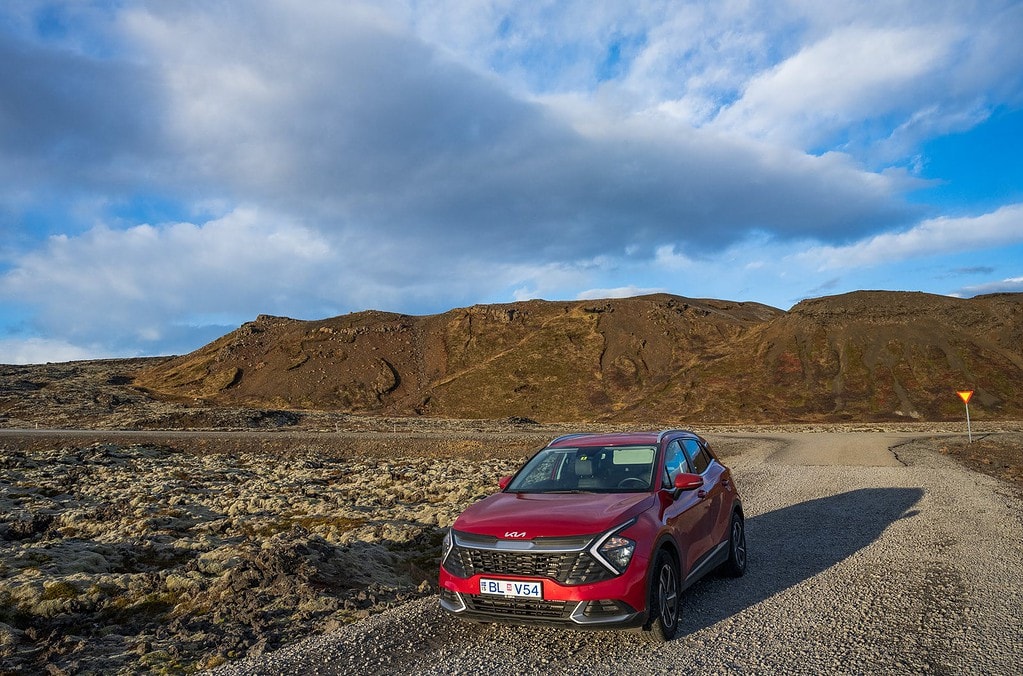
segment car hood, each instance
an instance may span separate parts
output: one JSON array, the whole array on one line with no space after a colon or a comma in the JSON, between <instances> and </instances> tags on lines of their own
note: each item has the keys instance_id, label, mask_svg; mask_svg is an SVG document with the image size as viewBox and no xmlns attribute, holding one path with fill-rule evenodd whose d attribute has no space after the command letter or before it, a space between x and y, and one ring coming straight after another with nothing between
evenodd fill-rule
<instances>
[{"instance_id":1,"label":"car hood","mask_svg":"<svg viewBox=\"0 0 1023 676\"><path fill-rule=\"evenodd\" d=\"M540 494L514 493L498 493L473 504L462 513L452 525L456 530L505 539L512 532L516 539L531 539L539 537L565 537L601 533L642 512L653 504L654 498L650 493L632 494L556 493Z\"/></svg>"}]
</instances>

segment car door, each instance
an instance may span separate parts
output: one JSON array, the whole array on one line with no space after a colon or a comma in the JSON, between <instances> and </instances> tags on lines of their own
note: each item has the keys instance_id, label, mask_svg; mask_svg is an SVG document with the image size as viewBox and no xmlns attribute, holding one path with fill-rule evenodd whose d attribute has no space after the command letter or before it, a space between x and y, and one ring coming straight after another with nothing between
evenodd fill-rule
<instances>
[{"instance_id":1,"label":"car door","mask_svg":"<svg viewBox=\"0 0 1023 676\"><path fill-rule=\"evenodd\" d=\"M732 511L735 496L730 469L717 460L711 452L705 441L701 439L699 443L709 465L704 475L705 481L713 484L714 488L712 495L712 509L714 521L712 543L714 544L723 542L729 535Z\"/></svg>"},{"instance_id":2,"label":"car door","mask_svg":"<svg viewBox=\"0 0 1023 676\"><path fill-rule=\"evenodd\" d=\"M692 534L698 550L697 559L709 554L724 537L727 531L728 523L722 524L722 513L724 509L724 489L721 479L724 468L712 458L697 438L687 438L681 442L693 472L701 475L704 481L702 488L695 493L701 502L701 518L698 524L698 531Z\"/></svg>"},{"instance_id":3,"label":"car door","mask_svg":"<svg viewBox=\"0 0 1023 676\"><path fill-rule=\"evenodd\" d=\"M706 534L710 528L709 502L703 494L702 490L683 491L676 499L669 499L665 511L665 521L680 549L683 569L682 573L683 579L688 575L706 550ZM665 455L665 462L662 472L662 484L670 492L674 484L674 479L679 473L686 472L694 473L694 469L690 463L679 441L675 440L668 445Z\"/></svg>"}]
</instances>

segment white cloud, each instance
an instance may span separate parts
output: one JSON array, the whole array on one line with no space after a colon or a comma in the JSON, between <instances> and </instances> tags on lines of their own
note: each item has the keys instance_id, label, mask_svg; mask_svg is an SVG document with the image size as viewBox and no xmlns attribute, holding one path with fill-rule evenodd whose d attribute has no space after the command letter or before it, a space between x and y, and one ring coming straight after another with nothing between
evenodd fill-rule
<instances>
[{"instance_id":1,"label":"white cloud","mask_svg":"<svg viewBox=\"0 0 1023 676\"><path fill-rule=\"evenodd\" d=\"M106 347L96 347L92 348L75 345L62 340L34 337L21 339L14 338L8 339L0 339L0 364L35 364L49 362L60 362L107 358L124 355L116 355L112 353Z\"/></svg>"},{"instance_id":2,"label":"white cloud","mask_svg":"<svg viewBox=\"0 0 1023 676\"><path fill-rule=\"evenodd\" d=\"M1023 293L1023 276L1000 280L978 285L964 287L953 295L961 297L970 297L978 295L1000 293Z\"/></svg>"},{"instance_id":3,"label":"white cloud","mask_svg":"<svg viewBox=\"0 0 1023 676\"><path fill-rule=\"evenodd\" d=\"M565 98L552 99L521 91L480 65L499 56L483 47L481 35L500 32L506 9L510 23L502 40L526 44L505 45L524 67L538 67L527 56L537 44L556 51L550 32L565 31L601 58L626 35L638 41L623 65L630 69L657 25L644 14L607 5L544 9L557 24L550 30L529 9L511 8L470 11L480 41L467 40L461 29L440 30L437 17L450 10L459 16L469 11L443 3L384 13L357 5L312 4L296 11L286 4L270 2L245 7L151 6L131 12L124 28L157 68L168 108L166 135L183 154L178 165L190 168L213 190L284 213L302 214L307 226L329 236L358 229L381 238L411 239L419 251L439 248L485 257L499 250L504 260L548 262L595 256L605 251L675 242L706 249L723 247L756 226L788 235L821 236L906 221L906 210L893 199L898 184L890 177L864 171L846 157L807 157L800 152L679 126L659 116L626 116L605 108L600 97L588 98L582 79L568 77L574 88ZM589 73L597 68L587 56L571 51ZM654 15L676 12L670 5L657 5ZM428 42L425 38L451 40L456 47ZM543 61L543 69L573 66Z\"/></svg>"},{"instance_id":4,"label":"white cloud","mask_svg":"<svg viewBox=\"0 0 1023 676\"><path fill-rule=\"evenodd\" d=\"M594 259L585 259L569 262L544 263L540 262L493 266L490 273L490 280L500 280L497 289L503 287L511 289L511 295L514 300L519 301L541 298L549 300L557 300L575 295L578 289L592 285L594 280L602 277L611 268L617 266L617 261L610 257L601 257Z\"/></svg>"},{"instance_id":5,"label":"white cloud","mask_svg":"<svg viewBox=\"0 0 1023 676\"><path fill-rule=\"evenodd\" d=\"M815 265L821 270L866 267L914 258L990 248L1023 242L1023 204L1015 204L1002 207L993 212L974 217L941 217L927 220L904 232L886 233L844 246L818 246L791 257L802 262Z\"/></svg>"},{"instance_id":6,"label":"white cloud","mask_svg":"<svg viewBox=\"0 0 1023 676\"><path fill-rule=\"evenodd\" d=\"M771 70L757 75L749 82L739 101L725 109L716 119L716 125L742 134L804 148L813 148L849 126L904 110L915 105L922 87L934 86L934 77L945 70L954 43L958 38L956 32L942 27L897 29L851 26L836 30L816 43L809 45Z\"/></svg>"},{"instance_id":7,"label":"white cloud","mask_svg":"<svg viewBox=\"0 0 1023 676\"><path fill-rule=\"evenodd\" d=\"M79 236L51 236L45 247L24 256L0 278L0 295L39 306L37 321L55 335L74 337L76 341L97 341L105 336L130 334L147 343L167 336L171 324L185 322L192 315L229 310L242 320L281 304L281 297L301 297L311 288L331 287L344 273L325 264L335 260L331 245L311 230L249 208L242 208L204 224L176 223L157 226L141 225L120 231L100 225Z\"/></svg>"},{"instance_id":8,"label":"white cloud","mask_svg":"<svg viewBox=\"0 0 1023 676\"><path fill-rule=\"evenodd\" d=\"M656 266L670 270L683 270L694 266L694 262L691 258L676 250L675 245L662 245L655 250L654 263Z\"/></svg>"},{"instance_id":9,"label":"white cloud","mask_svg":"<svg viewBox=\"0 0 1023 676\"><path fill-rule=\"evenodd\" d=\"M576 298L580 300L589 300L607 298L625 298L667 292L662 288L643 288L635 286L626 286L623 287L599 289L590 289L579 293Z\"/></svg>"}]
</instances>

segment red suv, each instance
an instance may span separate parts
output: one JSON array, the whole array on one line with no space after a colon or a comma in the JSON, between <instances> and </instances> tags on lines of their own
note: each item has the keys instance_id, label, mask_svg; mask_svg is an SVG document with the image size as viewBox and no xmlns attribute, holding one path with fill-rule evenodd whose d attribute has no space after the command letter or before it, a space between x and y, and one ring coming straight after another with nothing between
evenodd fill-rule
<instances>
[{"instance_id":1,"label":"red suv","mask_svg":"<svg viewBox=\"0 0 1023 676\"><path fill-rule=\"evenodd\" d=\"M538 623L597 629L637 627L659 642L673 639L679 624L682 592L708 572L721 566L728 575L743 576L747 562L743 509L729 469L716 458L705 440L692 432L669 430L656 433L573 434L556 438L536 454L513 476L500 479L501 491L470 506L457 519L445 538L439 578L441 607L457 616L483 622Z\"/></svg>"}]
</instances>

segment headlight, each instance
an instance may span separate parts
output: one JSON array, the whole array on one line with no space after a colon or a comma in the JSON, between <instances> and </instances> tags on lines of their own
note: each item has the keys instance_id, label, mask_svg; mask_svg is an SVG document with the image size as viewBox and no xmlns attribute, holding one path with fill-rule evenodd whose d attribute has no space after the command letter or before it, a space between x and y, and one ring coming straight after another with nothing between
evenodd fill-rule
<instances>
[{"instance_id":1,"label":"headlight","mask_svg":"<svg viewBox=\"0 0 1023 676\"><path fill-rule=\"evenodd\" d=\"M442 564L446 559L452 548L453 544L453 539L450 527L445 533L442 542L442 551L441 560Z\"/></svg>"},{"instance_id":2,"label":"headlight","mask_svg":"<svg viewBox=\"0 0 1023 676\"><path fill-rule=\"evenodd\" d=\"M594 552L600 560L616 574L620 574L624 572L630 562L635 550L636 542L616 533L631 524L631 523L618 528L602 540Z\"/></svg>"}]
</instances>

